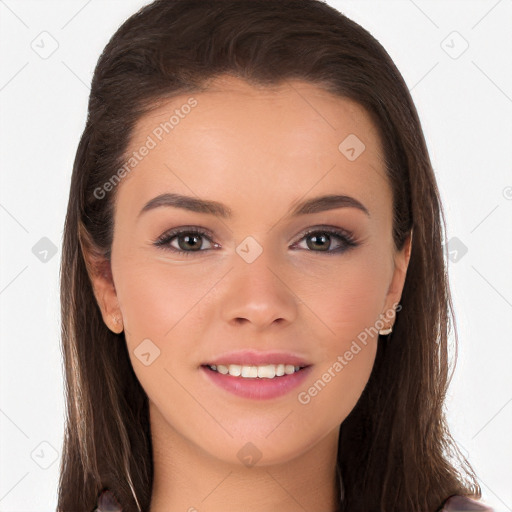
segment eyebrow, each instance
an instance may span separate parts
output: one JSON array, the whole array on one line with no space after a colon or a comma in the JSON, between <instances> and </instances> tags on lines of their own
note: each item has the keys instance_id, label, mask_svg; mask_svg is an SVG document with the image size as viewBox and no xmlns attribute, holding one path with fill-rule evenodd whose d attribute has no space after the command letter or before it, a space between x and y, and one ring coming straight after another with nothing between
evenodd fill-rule
<instances>
[{"instance_id":1,"label":"eyebrow","mask_svg":"<svg viewBox=\"0 0 512 512\"><path fill-rule=\"evenodd\" d=\"M203 199L172 193L164 193L154 198L147 202L139 213L139 217L146 212L161 207L171 207L178 208L198 213L203 213L217 216L227 219L232 217L232 210L225 205L216 201ZM293 206L288 215L291 217L321 212L334 209L351 207L359 210L370 216L368 209L359 201L351 196L343 195L325 195L305 200Z\"/></svg>"}]
</instances>

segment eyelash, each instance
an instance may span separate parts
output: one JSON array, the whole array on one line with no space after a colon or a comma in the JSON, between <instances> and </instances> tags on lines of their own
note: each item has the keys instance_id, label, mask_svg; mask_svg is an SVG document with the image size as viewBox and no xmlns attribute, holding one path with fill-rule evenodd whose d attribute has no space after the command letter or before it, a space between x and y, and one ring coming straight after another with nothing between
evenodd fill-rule
<instances>
[{"instance_id":1,"label":"eyelash","mask_svg":"<svg viewBox=\"0 0 512 512\"><path fill-rule=\"evenodd\" d=\"M306 249L307 252L317 252L321 254L331 255L330 256L343 253L359 245L356 241L352 234L344 230L337 228L320 226L309 230L302 234L301 238L295 243L298 243L311 234L325 234L339 238L344 245L338 249L323 251L317 251ZM191 256L195 253L205 252L205 250L187 251L173 247L169 245L173 239L182 234L192 234L207 238L212 243L212 236L210 232L201 230L193 227L189 228L176 228L169 231L160 236L153 244L157 247L187 256ZM205 249L207 251L212 249Z\"/></svg>"}]
</instances>

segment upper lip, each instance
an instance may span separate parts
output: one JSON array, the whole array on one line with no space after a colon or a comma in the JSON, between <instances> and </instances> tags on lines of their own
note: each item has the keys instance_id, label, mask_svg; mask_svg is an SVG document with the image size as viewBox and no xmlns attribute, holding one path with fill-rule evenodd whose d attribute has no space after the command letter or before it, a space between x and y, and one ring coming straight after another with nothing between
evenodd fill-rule
<instances>
[{"instance_id":1,"label":"upper lip","mask_svg":"<svg viewBox=\"0 0 512 512\"><path fill-rule=\"evenodd\" d=\"M276 351L270 351L264 352L252 350L244 350L242 351L236 351L228 352L206 362L202 365L225 365L227 366L231 364L246 365L251 365L255 366L269 364L292 364L290 365L305 367L311 365L303 358L288 352Z\"/></svg>"}]
</instances>

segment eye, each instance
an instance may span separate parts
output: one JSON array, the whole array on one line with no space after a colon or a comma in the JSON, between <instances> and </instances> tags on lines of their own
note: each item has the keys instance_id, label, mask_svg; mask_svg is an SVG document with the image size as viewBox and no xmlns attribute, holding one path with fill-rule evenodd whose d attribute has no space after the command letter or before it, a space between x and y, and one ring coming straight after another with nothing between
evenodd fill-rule
<instances>
[{"instance_id":1,"label":"eye","mask_svg":"<svg viewBox=\"0 0 512 512\"><path fill-rule=\"evenodd\" d=\"M209 249L213 246L218 246L217 244L213 244L209 235L207 232L194 228L177 228L165 233L154 242L155 246L164 248L188 256L195 252L200 252ZM203 239L207 239L209 246L205 249L203 246Z\"/></svg>"},{"instance_id":2,"label":"eye","mask_svg":"<svg viewBox=\"0 0 512 512\"><path fill-rule=\"evenodd\" d=\"M306 247L313 252L323 252L330 255L334 254L338 254L358 245L351 233L337 228L325 228L319 227L307 231L299 241L306 240ZM338 241L338 245L336 248L332 249L333 239Z\"/></svg>"}]
</instances>

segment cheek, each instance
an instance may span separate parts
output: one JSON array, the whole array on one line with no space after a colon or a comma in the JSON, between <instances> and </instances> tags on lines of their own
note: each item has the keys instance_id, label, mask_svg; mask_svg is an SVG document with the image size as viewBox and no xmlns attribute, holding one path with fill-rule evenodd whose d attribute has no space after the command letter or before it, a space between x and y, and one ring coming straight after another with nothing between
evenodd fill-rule
<instances>
[{"instance_id":1,"label":"cheek","mask_svg":"<svg viewBox=\"0 0 512 512\"><path fill-rule=\"evenodd\" d=\"M205 266L191 265L186 267L172 267L167 260L134 258L124 258L118 264L116 278L120 284L116 288L125 323L125 334L127 346L132 365L139 381L152 401L160 407L169 407L169 397L172 396L173 410L189 410L193 407L178 382L182 382L184 375L190 375L191 370L196 371L198 354L192 342L198 335L193 329L201 329L203 323L197 314L202 303L213 283L212 274L205 272ZM149 353L149 357L144 358L145 353Z\"/></svg>"},{"instance_id":2,"label":"cheek","mask_svg":"<svg viewBox=\"0 0 512 512\"><path fill-rule=\"evenodd\" d=\"M310 266L308 273L295 280L296 284L295 291L300 298L304 298L304 302L315 313L318 320L318 333L327 340L329 338L333 349L341 350L361 333L375 325L381 313L391 275L385 262L384 258L375 258L370 251L360 251L351 254L342 256L336 263L323 263Z\"/></svg>"},{"instance_id":3,"label":"cheek","mask_svg":"<svg viewBox=\"0 0 512 512\"><path fill-rule=\"evenodd\" d=\"M389 268L384 258L374 257L374 250L342 256L335 270L332 264L327 268L320 265L302 282L300 294L306 297L305 301L313 311L318 312L317 317L325 327L319 328L317 342L322 348L322 362L316 365L314 373L297 396L298 402L304 407L306 416L313 423L326 421L326 411L335 411L335 417L331 415L331 419L340 423L345 419L356 404L368 381L375 361L378 339L376 323L381 313L390 277Z\"/></svg>"},{"instance_id":4,"label":"cheek","mask_svg":"<svg viewBox=\"0 0 512 512\"><path fill-rule=\"evenodd\" d=\"M322 424L331 424L332 427L343 422L355 406L368 381L375 361L378 339L375 328L375 324L379 317L385 295L386 281L381 275L386 272L376 264L370 265L363 260L354 258L339 265L340 271L330 275L322 291L316 288L309 292L307 301L312 310L319 312L318 316L322 323L330 329L317 330L325 334L318 335L317 342L321 349L322 359L315 367L310 379L297 394L297 400L302 410L302 415L312 428L318 427Z\"/></svg>"},{"instance_id":5,"label":"cheek","mask_svg":"<svg viewBox=\"0 0 512 512\"><path fill-rule=\"evenodd\" d=\"M123 315L126 319L127 333L163 340L167 336L171 336L174 328L186 317L194 311L194 307L208 292L212 284L211 273L206 272L205 266L195 265L185 267L173 266L168 262L159 260L158 257L148 261L124 259L118 267L117 277L120 284L117 288L117 292Z\"/></svg>"}]
</instances>

